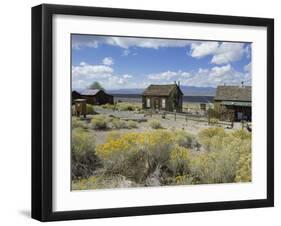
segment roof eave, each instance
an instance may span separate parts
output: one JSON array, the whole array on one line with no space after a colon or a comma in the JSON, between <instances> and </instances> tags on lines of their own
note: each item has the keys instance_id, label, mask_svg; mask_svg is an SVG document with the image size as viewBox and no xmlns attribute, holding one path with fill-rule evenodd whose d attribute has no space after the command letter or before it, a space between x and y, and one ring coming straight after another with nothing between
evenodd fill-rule
<instances>
[{"instance_id":1,"label":"roof eave","mask_svg":"<svg viewBox=\"0 0 281 226\"><path fill-rule=\"evenodd\" d=\"M232 99L218 99L214 98L214 101L234 101L247 102L253 102L250 100L244 100L234 99L236 100Z\"/></svg>"}]
</instances>

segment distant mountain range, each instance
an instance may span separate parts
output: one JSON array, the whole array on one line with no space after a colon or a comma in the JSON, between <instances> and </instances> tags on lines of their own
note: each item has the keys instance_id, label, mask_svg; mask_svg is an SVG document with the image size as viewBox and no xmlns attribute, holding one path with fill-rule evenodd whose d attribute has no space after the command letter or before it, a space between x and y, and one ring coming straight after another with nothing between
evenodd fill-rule
<instances>
[{"instance_id":1,"label":"distant mountain range","mask_svg":"<svg viewBox=\"0 0 281 226\"><path fill-rule=\"evenodd\" d=\"M216 88L210 87L204 87L186 86L182 86L180 87L185 96L215 96L216 92ZM107 90L107 93L112 94L139 94L143 93L144 89L116 89L114 90Z\"/></svg>"},{"instance_id":2,"label":"distant mountain range","mask_svg":"<svg viewBox=\"0 0 281 226\"><path fill-rule=\"evenodd\" d=\"M210 87L204 87L186 86L180 86L181 89L185 96L215 96L216 92L216 88ZM112 94L142 94L144 90L145 89L129 89L123 88L125 89L118 89L110 90L106 90L107 93ZM72 89L75 90L78 92L81 92L85 89Z\"/></svg>"}]
</instances>

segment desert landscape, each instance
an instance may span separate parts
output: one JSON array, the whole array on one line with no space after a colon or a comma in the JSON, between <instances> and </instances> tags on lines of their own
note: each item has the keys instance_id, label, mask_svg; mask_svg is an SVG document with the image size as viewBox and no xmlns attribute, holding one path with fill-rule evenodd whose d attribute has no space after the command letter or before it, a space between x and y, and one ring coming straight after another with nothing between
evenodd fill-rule
<instances>
[{"instance_id":1,"label":"desert landscape","mask_svg":"<svg viewBox=\"0 0 281 226\"><path fill-rule=\"evenodd\" d=\"M108 104L99 106L86 106L92 114L87 114L86 118L73 116L72 121L72 190L107 188L117 188L147 186L155 186L187 184L226 183L251 181L251 133L244 129L242 123L237 122L231 127L229 122L221 122L216 119L208 119L207 112L200 111L200 103L184 103L185 112L180 113L148 112L142 110L140 102L120 102L115 105ZM212 103L208 107L213 108Z\"/></svg>"},{"instance_id":2,"label":"desert landscape","mask_svg":"<svg viewBox=\"0 0 281 226\"><path fill-rule=\"evenodd\" d=\"M134 37L81 34L71 34L72 48L71 69L72 95L71 102L72 110L71 175L71 190L114 189L144 187L230 183L247 183L252 181L252 153L251 149L252 137L251 43L247 42L216 41L163 38Z\"/></svg>"}]
</instances>

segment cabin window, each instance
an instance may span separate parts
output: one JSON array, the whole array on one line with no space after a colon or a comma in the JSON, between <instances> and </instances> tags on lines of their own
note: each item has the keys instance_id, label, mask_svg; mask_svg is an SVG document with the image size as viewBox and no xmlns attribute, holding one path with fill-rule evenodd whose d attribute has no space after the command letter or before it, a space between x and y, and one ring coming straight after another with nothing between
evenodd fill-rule
<instances>
[{"instance_id":1,"label":"cabin window","mask_svg":"<svg viewBox=\"0 0 281 226\"><path fill-rule=\"evenodd\" d=\"M166 99L163 98L162 101L162 108L166 108Z\"/></svg>"},{"instance_id":2,"label":"cabin window","mask_svg":"<svg viewBox=\"0 0 281 226\"><path fill-rule=\"evenodd\" d=\"M149 108L150 108L150 98L147 98L146 101L146 107Z\"/></svg>"}]
</instances>

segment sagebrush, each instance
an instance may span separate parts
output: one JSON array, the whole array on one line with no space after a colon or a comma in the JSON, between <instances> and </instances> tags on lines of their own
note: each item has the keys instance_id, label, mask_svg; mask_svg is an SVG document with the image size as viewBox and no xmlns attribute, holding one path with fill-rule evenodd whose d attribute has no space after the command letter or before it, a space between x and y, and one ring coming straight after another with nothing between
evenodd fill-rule
<instances>
[{"instance_id":1,"label":"sagebrush","mask_svg":"<svg viewBox=\"0 0 281 226\"><path fill-rule=\"evenodd\" d=\"M94 138L90 137L85 134L87 130L83 129L80 131L82 135L79 139L86 142L85 151L88 160L91 155L91 161L97 161L99 167L86 170L88 178L92 173L90 181L86 177L73 181L73 189L94 189L99 188L122 187L153 186L185 184L199 184L222 183L245 182L251 181L251 133L244 130L238 130L234 132L227 132L222 128L211 127L202 130L199 134L198 137L185 131L181 130L172 131L159 128L159 129L143 132L130 132L122 133L115 131L110 131L104 144L94 145ZM77 137L76 136L75 148L77 151ZM77 136L77 129L74 135ZM85 159L81 157L81 161Z\"/></svg>"}]
</instances>

